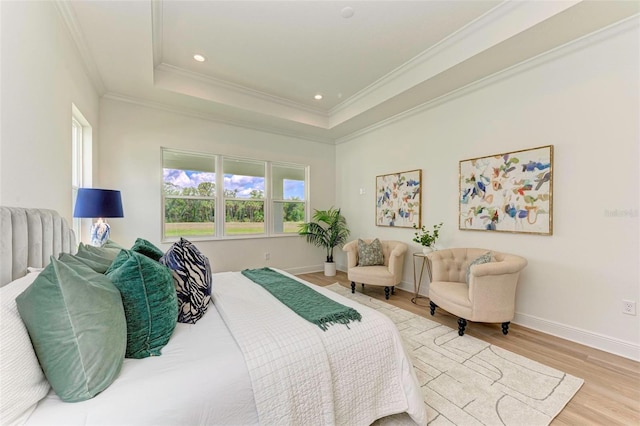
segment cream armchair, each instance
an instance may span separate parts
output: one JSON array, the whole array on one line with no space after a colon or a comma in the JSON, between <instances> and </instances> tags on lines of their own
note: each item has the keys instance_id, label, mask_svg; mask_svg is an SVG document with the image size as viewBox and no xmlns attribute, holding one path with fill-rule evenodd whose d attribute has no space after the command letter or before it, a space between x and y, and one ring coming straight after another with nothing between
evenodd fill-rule
<instances>
[{"instance_id":1,"label":"cream armchair","mask_svg":"<svg viewBox=\"0 0 640 426\"><path fill-rule=\"evenodd\" d=\"M384 286L385 298L389 300L389 293L394 294L395 286L401 282L404 262L404 257L407 250L407 245L399 241L380 241L382 248L384 259L384 265L372 266L358 266L358 241L356 240L348 243L343 247L343 251L347 252L348 262L348 278L351 282L352 293L355 293L355 282L362 283L363 289L365 284L377 286ZM363 239L368 244L372 243L373 239Z\"/></svg>"},{"instance_id":2,"label":"cream armchair","mask_svg":"<svg viewBox=\"0 0 640 426\"><path fill-rule=\"evenodd\" d=\"M429 289L430 312L433 316L437 306L458 317L458 334L462 337L468 321L480 322L501 323L503 334L507 335L509 325L514 316L515 308L515 293L520 272L527 264L527 260L520 256L477 248L452 248L433 252L428 255L432 268L432 278ZM492 261L488 263L470 265L474 260L491 251ZM469 268L469 279L467 284L467 272Z\"/></svg>"}]
</instances>

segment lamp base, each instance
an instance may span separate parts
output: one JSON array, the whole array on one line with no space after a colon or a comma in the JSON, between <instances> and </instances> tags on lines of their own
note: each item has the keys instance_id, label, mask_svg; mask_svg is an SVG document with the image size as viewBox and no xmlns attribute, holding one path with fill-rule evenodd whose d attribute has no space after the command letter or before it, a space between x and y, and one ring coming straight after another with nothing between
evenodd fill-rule
<instances>
[{"instance_id":1,"label":"lamp base","mask_svg":"<svg viewBox=\"0 0 640 426\"><path fill-rule=\"evenodd\" d=\"M99 220L93 224L90 231L91 243L93 246L100 247L104 245L108 239L110 234L110 227L107 222L101 219L97 219Z\"/></svg>"}]
</instances>

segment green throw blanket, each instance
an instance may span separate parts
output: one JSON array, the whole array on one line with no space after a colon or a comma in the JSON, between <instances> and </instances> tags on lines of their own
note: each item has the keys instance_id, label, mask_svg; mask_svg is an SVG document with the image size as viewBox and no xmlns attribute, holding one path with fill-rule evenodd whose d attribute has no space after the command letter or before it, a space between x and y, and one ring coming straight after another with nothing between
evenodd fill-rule
<instances>
[{"instance_id":1,"label":"green throw blanket","mask_svg":"<svg viewBox=\"0 0 640 426\"><path fill-rule=\"evenodd\" d=\"M361 315L354 309L343 305L317 292L311 288L293 279L267 268L247 269L242 271L243 275L261 286L297 314L308 321L318 325L324 332L332 324L347 324L352 321L361 320Z\"/></svg>"}]
</instances>

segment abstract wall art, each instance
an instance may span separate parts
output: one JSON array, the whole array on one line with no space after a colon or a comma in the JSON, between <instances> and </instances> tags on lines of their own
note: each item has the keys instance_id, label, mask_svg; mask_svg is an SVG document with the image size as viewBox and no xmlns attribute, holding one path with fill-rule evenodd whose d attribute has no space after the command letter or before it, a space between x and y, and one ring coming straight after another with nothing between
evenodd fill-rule
<instances>
[{"instance_id":1,"label":"abstract wall art","mask_svg":"<svg viewBox=\"0 0 640 426\"><path fill-rule=\"evenodd\" d=\"M459 230L481 230L552 235L552 218L553 158L553 145L540 147L459 161Z\"/></svg>"},{"instance_id":2,"label":"abstract wall art","mask_svg":"<svg viewBox=\"0 0 640 426\"><path fill-rule=\"evenodd\" d=\"M376 179L376 226L383 226L407 227L411 228L415 225L421 227L421 182L422 184L421 169L408 171L377 176Z\"/></svg>"}]
</instances>

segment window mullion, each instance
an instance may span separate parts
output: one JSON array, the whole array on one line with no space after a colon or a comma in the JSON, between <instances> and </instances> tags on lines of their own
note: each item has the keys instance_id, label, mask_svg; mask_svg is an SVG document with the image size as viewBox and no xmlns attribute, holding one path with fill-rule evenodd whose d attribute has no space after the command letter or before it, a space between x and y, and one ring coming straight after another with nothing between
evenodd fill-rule
<instances>
[{"instance_id":1,"label":"window mullion","mask_svg":"<svg viewBox=\"0 0 640 426\"><path fill-rule=\"evenodd\" d=\"M215 156L215 163L216 171L220 171L216 175L216 207L215 224L216 236L223 238L225 237L224 230L224 226L226 219L226 214L224 192L224 179L223 156Z\"/></svg>"}]
</instances>

